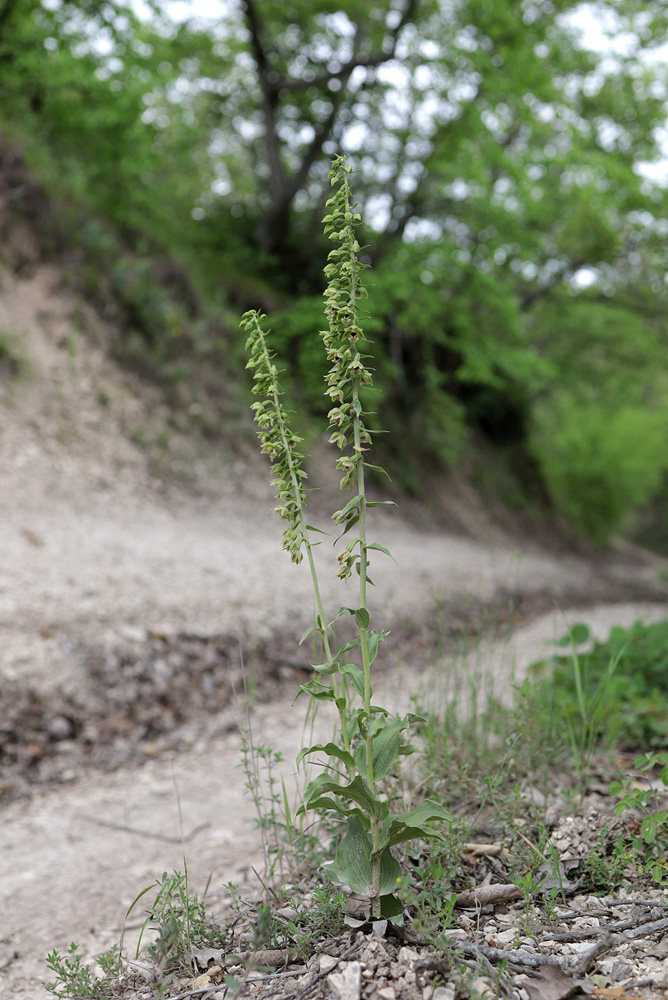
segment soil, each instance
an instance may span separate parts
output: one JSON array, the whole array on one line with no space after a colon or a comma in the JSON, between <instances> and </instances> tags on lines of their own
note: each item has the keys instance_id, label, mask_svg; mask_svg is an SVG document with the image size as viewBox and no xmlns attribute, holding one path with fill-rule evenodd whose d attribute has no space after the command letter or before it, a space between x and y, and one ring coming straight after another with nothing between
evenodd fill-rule
<instances>
[{"instance_id":1,"label":"soil","mask_svg":"<svg viewBox=\"0 0 668 1000\"><path fill-rule=\"evenodd\" d=\"M95 955L117 942L125 912L139 891L187 859L191 889L202 890L211 874L213 903L230 880L243 887L262 860L253 806L245 791L238 722L244 663L255 739L283 754L291 788L305 710L291 705L300 680L308 674L308 652L296 642L313 614L308 573L280 551L281 526L273 514L267 471L241 441L216 453L174 433L164 440L166 410L158 392L113 365L105 349L105 325L80 302L72 302L57 271L35 263L20 274L0 270L0 330L9 335L17 361L0 369L0 868L0 995L24 1000L44 996L45 954L77 940L85 955ZM626 545L607 553L576 553L561 545L544 548L491 522L462 483L452 482L451 520L460 530L445 532L423 513L378 513L376 535L395 557L374 564L376 623L392 627L379 686L387 699L401 705L418 688L432 695L452 675L453 653L461 637L480 630L474 658L501 692L574 620L586 620L603 637L611 625L664 616L666 591L661 560ZM334 609L351 600L335 580L335 560L328 543L319 548L325 606Z\"/></svg>"}]
</instances>

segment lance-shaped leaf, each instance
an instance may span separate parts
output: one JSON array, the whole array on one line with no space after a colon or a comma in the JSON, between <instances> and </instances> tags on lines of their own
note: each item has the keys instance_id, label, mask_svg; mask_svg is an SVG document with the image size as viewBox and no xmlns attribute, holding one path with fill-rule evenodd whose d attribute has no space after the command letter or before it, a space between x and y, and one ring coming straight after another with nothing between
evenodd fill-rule
<instances>
[{"instance_id":1,"label":"lance-shaped leaf","mask_svg":"<svg viewBox=\"0 0 668 1000\"><path fill-rule=\"evenodd\" d=\"M372 543L367 546L367 550L374 550L379 551L385 554L389 557L396 563L396 561L389 550L385 547L378 543Z\"/></svg>"},{"instance_id":2,"label":"lance-shaped leaf","mask_svg":"<svg viewBox=\"0 0 668 1000\"><path fill-rule=\"evenodd\" d=\"M405 720L399 719L386 724L380 723L382 727L373 737L372 743L373 763L373 775L375 780L379 780L387 775L396 761L402 750L401 731L408 726ZM366 744L360 744L355 753L357 769L361 773L366 773Z\"/></svg>"},{"instance_id":3,"label":"lance-shaped leaf","mask_svg":"<svg viewBox=\"0 0 668 1000\"><path fill-rule=\"evenodd\" d=\"M416 809L389 816L381 829L378 848L379 851L405 841L420 838L442 839L442 835L426 824L434 820L441 820L448 823L452 821L452 814L441 805L431 800L425 800Z\"/></svg>"},{"instance_id":4,"label":"lance-shaped leaf","mask_svg":"<svg viewBox=\"0 0 668 1000\"><path fill-rule=\"evenodd\" d=\"M348 663L343 665L340 669L341 674L345 675L350 677L353 686L358 695L362 698L364 697L364 675L362 670L356 664Z\"/></svg>"},{"instance_id":5,"label":"lance-shaped leaf","mask_svg":"<svg viewBox=\"0 0 668 1000\"><path fill-rule=\"evenodd\" d=\"M340 784L332 780L326 775L320 775L306 786L304 803L307 808L316 809L323 808L319 802L319 798L323 796L332 795L355 802L367 816L374 816L381 821L385 820L389 813L388 805L375 797L359 774L349 784ZM338 806L337 811L345 811L343 807ZM318 781L317 787L311 788Z\"/></svg>"},{"instance_id":6,"label":"lance-shaped leaf","mask_svg":"<svg viewBox=\"0 0 668 1000\"><path fill-rule=\"evenodd\" d=\"M340 760L345 764L347 768L351 768L355 765L352 755L332 742L325 744L318 744L301 750L298 755L296 761L297 769L305 756L318 752L326 753L328 757L334 757Z\"/></svg>"},{"instance_id":7,"label":"lance-shaped leaf","mask_svg":"<svg viewBox=\"0 0 668 1000\"><path fill-rule=\"evenodd\" d=\"M389 635L389 631L382 630L379 632L371 629L367 634L368 650L370 663L373 663L377 655L379 643L385 639Z\"/></svg>"}]
</instances>

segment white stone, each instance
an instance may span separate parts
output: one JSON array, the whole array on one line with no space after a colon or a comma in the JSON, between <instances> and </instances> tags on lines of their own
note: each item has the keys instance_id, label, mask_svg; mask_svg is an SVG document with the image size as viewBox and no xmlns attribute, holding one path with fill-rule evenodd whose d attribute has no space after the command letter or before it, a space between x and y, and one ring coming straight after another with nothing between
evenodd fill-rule
<instances>
[{"instance_id":1,"label":"white stone","mask_svg":"<svg viewBox=\"0 0 668 1000\"><path fill-rule=\"evenodd\" d=\"M498 946L506 948L505 947L517 941L517 931L513 928L509 928L492 935L491 936Z\"/></svg>"},{"instance_id":2,"label":"white stone","mask_svg":"<svg viewBox=\"0 0 668 1000\"><path fill-rule=\"evenodd\" d=\"M419 959L419 954L413 949L406 946L402 946L399 952L398 959L400 963L409 964Z\"/></svg>"},{"instance_id":3,"label":"white stone","mask_svg":"<svg viewBox=\"0 0 668 1000\"><path fill-rule=\"evenodd\" d=\"M446 984L436 988L433 995L433 1000L455 1000L455 988L450 984Z\"/></svg>"},{"instance_id":4,"label":"white stone","mask_svg":"<svg viewBox=\"0 0 668 1000\"><path fill-rule=\"evenodd\" d=\"M319 969L320 972L324 972L332 968L336 964L338 960L336 957L326 954L321 954L318 959Z\"/></svg>"},{"instance_id":5,"label":"white stone","mask_svg":"<svg viewBox=\"0 0 668 1000\"><path fill-rule=\"evenodd\" d=\"M394 988L391 986L386 986L378 989L378 996L384 1000L396 1000L396 996Z\"/></svg>"},{"instance_id":6,"label":"white stone","mask_svg":"<svg viewBox=\"0 0 668 1000\"><path fill-rule=\"evenodd\" d=\"M347 963L342 967L340 972L330 973L327 977L327 982L330 988L339 1000L359 1000L361 991L361 965L359 961Z\"/></svg>"},{"instance_id":7,"label":"white stone","mask_svg":"<svg viewBox=\"0 0 668 1000\"><path fill-rule=\"evenodd\" d=\"M477 977L472 984L472 991L476 991L483 997L493 997L494 992L488 980L482 977Z\"/></svg>"}]
</instances>

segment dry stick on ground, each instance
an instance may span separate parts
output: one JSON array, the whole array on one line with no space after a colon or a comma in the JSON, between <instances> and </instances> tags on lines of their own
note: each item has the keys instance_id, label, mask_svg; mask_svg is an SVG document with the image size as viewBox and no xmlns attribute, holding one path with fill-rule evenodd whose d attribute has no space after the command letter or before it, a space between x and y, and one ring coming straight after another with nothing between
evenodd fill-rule
<instances>
[{"instance_id":1,"label":"dry stick on ground","mask_svg":"<svg viewBox=\"0 0 668 1000\"><path fill-rule=\"evenodd\" d=\"M508 950L495 948L485 945L458 941L452 946L455 952L477 958L481 956L493 962L501 962L506 961L511 964L533 968L537 968L542 965L553 965L565 972L577 975L584 974L595 959L626 939L621 935L608 934L576 959L572 957L535 954L520 950ZM433 942L399 928L395 929L403 932L399 935L410 944L433 947Z\"/></svg>"},{"instance_id":2,"label":"dry stick on ground","mask_svg":"<svg viewBox=\"0 0 668 1000\"><path fill-rule=\"evenodd\" d=\"M485 945L476 945L458 941L456 948L473 957L480 954L495 962L506 961L511 964L536 968L542 965L553 965L565 972L577 975L584 974L595 959L610 949L621 940L619 936L609 935L597 942L587 951L583 953L574 961L572 957L534 954L519 950L509 950L493 948Z\"/></svg>"},{"instance_id":3,"label":"dry stick on ground","mask_svg":"<svg viewBox=\"0 0 668 1000\"><path fill-rule=\"evenodd\" d=\"M594 926L577 930L551 933L543 936L542 941L571 942L599 936L612 932L624 931L633 928L640 928L635 936L639 936L644 933L650 932L654 929L662 929L658 927L654 928L653 921L665 926L668 922L665 918L657 921L658 914L664 912L664 908L655 906L651 911L601 926ZM627 937L632 935L623 935Z\"/></svg>"},{"instance_id":4,"label":"dry stick on ground","mask_svg":"<svg viewBox=\"0 0 668 1000\"><path fill-rule=\"evenodd\" d=\"M649 922L625 934L620 935L622 940L627 940L632 939L653 933L657 931L662 930L668 927L668 918L662 918L662 919Z\"/></svg>"},{"instance_id":5,"label":"dry stick on ground","mask_svg":"<svg viewBox=\"0 0 668 1000\"><path fill-rule=\"evenodd\" d=\"M80 813L79 818L91 823L102 827L132 834L141 837L167 843L175 843L180 844L189 842L202 831L210 826L209 822L203 823L195 827L185 836L171 836L138 829L124 824L120 824L98 818L84 813Z\"/></svg>"},{"instance_id":6,"label":"dry stick on ground","mask_svg":"<svg viewBox=\"0 0 668 1000\"><path fill-rule=\"evenodd\" d=\"M166 998L166 1000L182 1000L189 997L200 996L204 994L212 994L229 988L227 983L213 984L196 989L179 993ZM282 970L256 976L249 982L256 983L283 978L296 978L305 973L299 973L292 970L280 969Z\"/></svg>"}]
</instances>

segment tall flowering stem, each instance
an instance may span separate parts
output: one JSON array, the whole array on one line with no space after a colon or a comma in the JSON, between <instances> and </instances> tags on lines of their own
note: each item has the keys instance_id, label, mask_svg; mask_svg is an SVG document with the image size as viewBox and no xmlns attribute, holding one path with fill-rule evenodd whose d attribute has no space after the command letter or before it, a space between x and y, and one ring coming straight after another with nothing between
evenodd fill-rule
<instances>
[{"instance_id":1,"label":"tall flowering stem","mask_svg":"<svg viewBox=\"0 0 668 1000\"><path fill-rule=\"evenodd\" d=\"M246 349L250 356L245 368L253 370L254 380L253 393L264 398L254 402L251 407L257 424L262 453L268 454L272 463L271 470L278 503L274 510L288 525L284 531L282 546L290 555L293 562L301 564L305 550L311 574L316 605L315 630L321 639L326 660L326 670L330 673L333 695L339 711L343 741L346 751L350 750L348 728L345 722L345 707L340 695L335 658L332 653L309 532L305 517L306 497L304 482L307 476L301 464L304 455L298 450L302 439L293 432L289 424L288 414L281 401L283 390L278 379L279 371L274 362L274 356L268 348L262 325L267 317L253 310L244 314L240 325L247 335Z\"/></svg>"},{"instance_id":2,"label":"tall flowering stem","mask_svg":"<svg viewBox=\"0 0 668 1000\"><path fill-rule=\"evenodd\" d=\"M311 809L345 818L345 829L333 858L322 865L329 879L369 898L372 918L402 919L403 906L393 893L402 870L392 852L393 846L417 838L440 838L431 825L436 820L450 822L451 816L440 804L427 800L411 810L392 814L382 782L414 748L402 735L419 719L410 713L401 718L372 703L371 668L386 632L372 628L367 603L369 552L375 550L390 554L381 544L367 542L367 510L379 504L366 499L365 471L372 467L365 458L372 440L361 398L373 382L363 349L366 342L360 319L360 302L366 294L362 279L364 267L356 231L362 220L355 210L350 187L351 169L343 157L335 159L330 176L333 189L323 224L333 244L325 269L328 282L325 299L328 327L321 335L330 366L326 381L329 400L330 441L341 451L336 466L342 472L341 489L352 491L352 498L332 516L347 542L338 556L338 576L346 582L355 570L359 578L359 606L340 608L335 620L328 623L324 614L309 535L311 528L305 521L306 494L298 438L289 427L273 356L268 350L262 326L265 317L250 311L241 322L248 335L249 366L254 372L254 392L263 398L252 404L262 448L271 458L280 516L288 522L282 543L296 563L308 556L316 602L315 632L320 635L327 662L314 664L314 678L301 686L312 698L335 701L341 722L340 739L301 748L296 765L313 754L327 754L329 764L307 783L298 816ZM354 617L357 635L332 652L328 632L335 641L334 622L346 614ZM348 661L351 651L358 650L362 666ZM361 700L361 707L352 708L351 695ZM331 684L322 680L331 674Z\"/></svg>"},{"instance_id":3,"label":"tall flowering stem","mask_svg":"<svg viewBox=\"0 0 668 1000\"><path fill-rule=\"evenodd\" d=\"M334 404L328 413L331 429L330 441L343 452L336 465L343 473L340 489L350 489L356 495L332 517L342 530L342 536L357 526L357 534L338 555L339 577L348 581L354 568L359 577L359 606L354 613L359 635L364 683L364 711L365 719L361 720L366 747L365 759L366 783L374 795L373 732L371 726L371 653L369 639L370 616L367 609L368 551L366 528L367 502L365 484L365 454L371 442L371 433L365 425L360 390L372 384L372 374L365 364L367 356L360 350L366 341L361 324L360 302L367 294L361 277L365 266L360 259L361 247L354 232L363 220L354 210L350 184L351 168L342 156L333 161L330 179L335 192L326 204L328 213L323 220L325 234L338 246L330 251L325 271L328 282L325 299L328 329L321 334L331 367L327 377L327 393ZM380 857L378 853L379 823L372 815L370 829L374 853L374 890L377 897L380 881Z\"/></svg>"}]
</instances>

